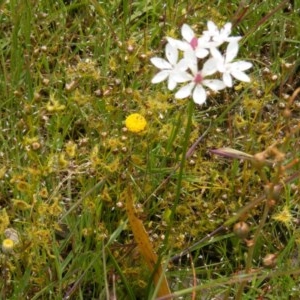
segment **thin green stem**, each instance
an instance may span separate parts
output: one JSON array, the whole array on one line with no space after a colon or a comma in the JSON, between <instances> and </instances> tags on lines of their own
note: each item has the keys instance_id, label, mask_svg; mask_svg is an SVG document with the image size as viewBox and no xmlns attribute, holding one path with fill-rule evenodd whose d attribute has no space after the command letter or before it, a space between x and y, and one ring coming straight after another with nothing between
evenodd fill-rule
<instances>
[{"instance_id":1,"label":"thin green stem","mask_svg":"<svg viewBox=\"0 0 300 300\"><path fill-rule=\"evenodd\" d=\"M188 150L192 121L193 114L194 110L194 105L195 105L193 101L189 101L188 107L187 109L188 117L185 134L185 138L183 144L182 154L177 180L176 193L174 201L174 205L172 207L169 224L165 237L165 248L168 243L169 235L170 237L171 229L173 228L174 218L176 213L176 209L178 204L180 200L182 181L184 168L186 160L186 154Z\"/></svg>"}]
</instances>

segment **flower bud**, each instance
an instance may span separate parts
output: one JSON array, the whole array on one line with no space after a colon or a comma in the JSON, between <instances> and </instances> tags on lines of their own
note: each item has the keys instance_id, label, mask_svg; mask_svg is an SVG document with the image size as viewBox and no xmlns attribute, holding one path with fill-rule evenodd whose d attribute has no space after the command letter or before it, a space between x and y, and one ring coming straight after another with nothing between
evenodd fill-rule
<instances>
[{"instance_id":1,"label":"flower bud","mask_svg":"<svg viewBox=\"0 0 300 300\"><path fill-rule=\"evenodd\" d=\"M274 267L276 265L277 255L275 254L267 254L263 259L263 265L266 267Z\"/></svg>"},{"instance_id":2,"label":"flower bud","mask_svg":"<svg viewBox=\"0 0 300 300\"><path fill-rule=\"evenodd\" d=\"M233 228L233 232L234 232L236 236L242 239L245 239L247 236L250 230L250 229L247 223L243 221L239 221L241 222L236 223Z\"/></svg>"},{"instance_id":3,"label":"flower bud","mask_svg":"<svg viewBox=\"0 0 300 300\"><path fill-rule=\"evenodd\" d=\"M266 153L265 151L262 152L254 154L253 159L254 157L253 162L253 164L258 168L262 168L266 163L266 158L267 160Z\"/></svg>"}]
</instances>

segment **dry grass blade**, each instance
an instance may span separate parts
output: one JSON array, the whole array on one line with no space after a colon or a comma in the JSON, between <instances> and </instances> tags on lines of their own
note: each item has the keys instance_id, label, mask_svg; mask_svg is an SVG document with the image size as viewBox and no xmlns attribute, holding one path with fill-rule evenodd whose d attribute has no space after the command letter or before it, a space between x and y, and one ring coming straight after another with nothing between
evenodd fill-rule
<instances>
[{"instance_id":1,"label":"dry grass blade","mask_svg":"<svg viewBox=\"0 0 300 300\"><path fill-rule=\"evenodd\" d=\"M130 187L128 187L126 193L126 209L130 225L136 242L138 246L139 250L141 254L145 260L151 272L154 272L154 281L156 286L160 285L158 289L158 295L159 297L171 294L165 274L163 269L161 265L157 265L158 263L158 258L153 248L148 235L141 220L137 217L135 212L132 193Z\"/></svg>"}]
</instances>

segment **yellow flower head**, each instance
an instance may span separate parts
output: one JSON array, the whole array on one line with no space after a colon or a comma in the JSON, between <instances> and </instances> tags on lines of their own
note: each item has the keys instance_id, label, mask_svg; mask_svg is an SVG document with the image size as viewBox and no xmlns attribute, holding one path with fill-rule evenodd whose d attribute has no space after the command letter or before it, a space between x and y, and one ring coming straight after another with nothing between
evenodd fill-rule
<instances>
[{"instance_id":1,"label":"yellow flower head","mask_svg":"<svg viewBox=\"0 0 300 300\"><path fill-rule=\"evenodd\" d=\"M10 253L13 251L14 245L14 241L12 239L6 238L8 239L4 239L2 243L2 249L3 253Z\"/></svg>"},{"instance_id":2,"label":"yellow flower head","mask_svg":"<svg viewBox=\"0 0 300 300\"><path fill-rule=\"evenodd\" d=\"M138 133L144 130L147 124L147 122L145 118L141 115L137 113L133 113L135 114L131 114L126 118L125 123L126 128L130 131L136 133Z\"/></svg>"}]
</instances>

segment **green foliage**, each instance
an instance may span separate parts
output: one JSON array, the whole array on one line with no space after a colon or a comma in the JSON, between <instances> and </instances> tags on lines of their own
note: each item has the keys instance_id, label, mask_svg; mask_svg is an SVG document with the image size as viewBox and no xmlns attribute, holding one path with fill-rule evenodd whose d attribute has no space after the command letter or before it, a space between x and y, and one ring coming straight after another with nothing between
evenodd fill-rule
<instances>
[{"instance_id":1,"label":"green foliage","mask_svg":"<svg viewBox=\"0 0 300 300\"><path fill-rule=\"evenodd\" d=\"M138 201L136 209L162 262L169 263L167 277L174 296L190 298L195 286L196 299L210 299L217 297L243 299L282 299L299 297L299 173L299 93L295 92L299 85L300 6L297 1L242 1L113 1L0 1L0 108L1 114L0 129L0 241L9 238L15 242L12 253L0 252L0 299L108 299L114 295L119 299L152 299L155 290L147 266L140 256L127 221L124 192L130 184ZM197 33L203 32L209 19L220 25L230 21L234 24L234 35L243 35L240 56L254 63L250 84L238 84L234 88L211 96L203 107L192 107L189 99L177 100L164 84L152 86L151 81L155 71L149 60L152 56L163 55L166 36L180 37L180 27L185 23L192 25ZM210 149L224 147L239 150L254 156L256 165L247 160L221 158L211 154ZM125 128L126 116L137 112L147 119L147 129L136 135ZM238 238L231 227L239 221L247 222L251 231L245 240ZM186 152L206 129L209 129L193 154L185 159ZM173 259L187 247L189 251L179 260ZM273 165L264 164L266 160L271 160Z\"/></svg>"}]
</instances>

